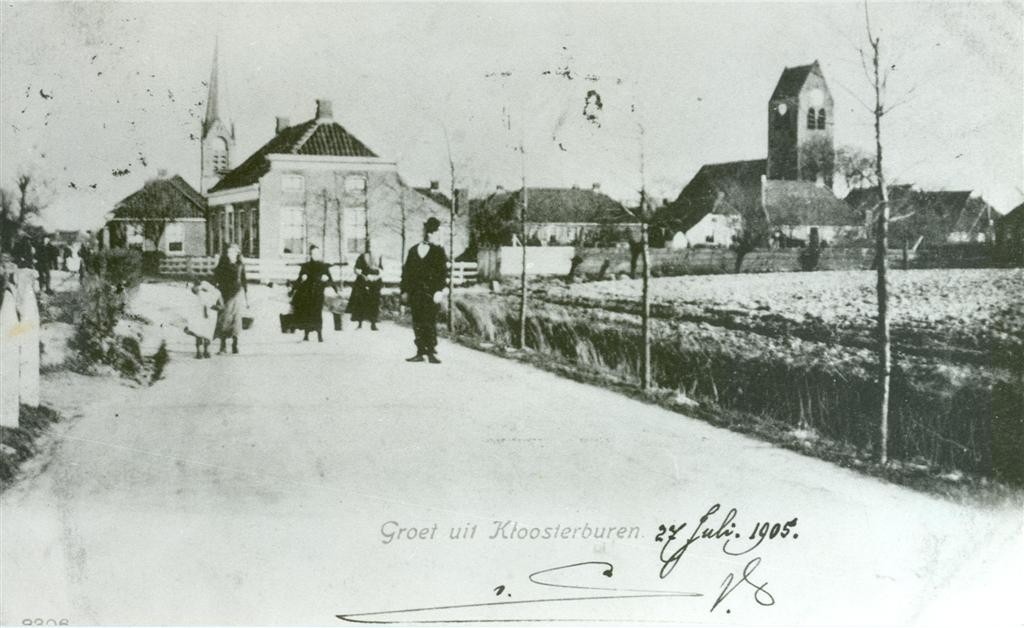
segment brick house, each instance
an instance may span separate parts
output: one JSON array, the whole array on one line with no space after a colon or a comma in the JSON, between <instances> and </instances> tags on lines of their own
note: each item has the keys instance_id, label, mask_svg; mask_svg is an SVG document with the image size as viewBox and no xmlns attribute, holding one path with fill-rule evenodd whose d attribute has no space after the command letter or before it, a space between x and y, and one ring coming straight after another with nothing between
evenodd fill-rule
<instances>
[{"instance_id":1,"label":"brick house","mask_svg":"<svg viewBox=\"0 0 1024 628\"><path fill-rule=\"evenodd\" d=\"M348 265L371 244L374 254L383 256L386 264L399 264L404 257L403 242L407 247L418 241L423 220L432 215L441 221L443 242L448 249L449 208L439 200L446 198L435 186L434 194L425 194L405 184L399 176L396 163L382 158L333 119L330 100L317 100L316 117L293 126L284 118L277 118L274 137L209 188L208 237L212 251L220 251L231 241L241 245L243 256L292 263L304 261L310 244L321 246L327 263ZM466 247L468 235L466 216L456 218L455 243L456 255Z\"/></svg>"}]
</instances>

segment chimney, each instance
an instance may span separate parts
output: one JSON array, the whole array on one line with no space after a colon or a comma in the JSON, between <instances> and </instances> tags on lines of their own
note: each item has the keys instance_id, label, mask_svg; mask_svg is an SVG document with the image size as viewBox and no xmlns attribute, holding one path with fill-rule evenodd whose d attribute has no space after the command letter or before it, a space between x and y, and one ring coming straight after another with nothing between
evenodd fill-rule
<instances>
[{"instance_id":1,"label":"chimney","mask_svg":"<svg viewBox=\"0 0 1024 628\"><path fill-rule=\"evenodd\" d=\"M158 169L157 174L157 178L162 179L166 178L168 173L166 169Z\"/></svg>"},{"instance_id":2,"label":"chimney","mask_svg":"<svg viewBox=\"0 0 1024 628\"><path fill-rule=\"evenodd\" d=\"M592 184L592 191L598 194L601 190L601 184L596 182Z\"/></svg>"},{"instance_id":3,"label":"chimney","mask_svg":"<svg viewBox=\"0 0 1024 628\"><path fill-rule=\"evenodd\" d=\"M496 191L500 193L500 192L504 192L505 190L504 186L500 184L499 183L496 187Z\"/></svg>"},{"instance_id":4,"label":"chimney","mask_svg":"<svg viewBox=\"0 0 1024 628\"><path fill-rule=\"evenodd\" d=\"M317 107L316 118L318 122L327 121L333 121L332 108L332 104L330 100L324 99L317 99L316 103Z\"/></svg>"},{"instance_id":5,"label":"chimney","mask_svg":"<svg viewBox=\"0 0 1024 628\"><path fill-rule=\"evenodd\" d=\"M287 128L289 127L289 118L281 116L277 116L276 119L275 134L279 134Z\"/></svg>"},{"instance_id":6,"label":"chimney","mask_svg":"<svg viewBox=\"0 0 1024 628\"><path fill-rule=\"evenodd\" d=\"M433 192L439 192L439 181L437 180L431 180L430 183L430 191Z\"/></svg>"}]
</instances>

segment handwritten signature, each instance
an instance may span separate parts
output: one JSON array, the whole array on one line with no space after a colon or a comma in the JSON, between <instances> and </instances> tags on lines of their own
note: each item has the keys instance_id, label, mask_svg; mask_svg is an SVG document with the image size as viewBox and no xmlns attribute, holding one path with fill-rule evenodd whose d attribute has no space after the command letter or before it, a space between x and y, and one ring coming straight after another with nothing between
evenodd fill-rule
<instances>
[{"instance_id":1,"label":"handwritten signature","mask_svg":"<svg viewBox=\"0 0 1024 628\"><path fill-rule=\"evenodd\" d=\"M745 584L754 588L754 598L756 602L762 606L771 606L775 604L775 600L771 593L767 592L767 581L759 585L753 582L749 579L761 562L760 557L754 557L743 567L742 576L739 581L735 581L735 576L731 573L726 576L721 585L721 592L709 611L714 612L721 602L740 586Z\"/></svg>"},{"instance_id":2,"label":"handwritten signature","mask_svg":"<svg viewBox=\"0 0 1024 628\"><path fill-rule=\"evenodd\" d=\"M703 598L703 593L695 592L608 587L559 582L557 576L569 573L579 575L583 569L600 568L604 577L611 578L615 572L612 563L603 561L586 561L535 571L527 577L531 583L544 587L605 592L599 595L495 601L477 603L409 608L370 612L337 614L337 618L350 623L389 624L413 621L435 623L448 621L461 623L486 622L530 622L538 620L524 618L436 619L429 620L409 618L412 614L429 613L498 607L550 604L556 603L655 598ZM728 574L722 583L721 590L710 610L712 612L735 590L745 584L753 588L755 601L762 606L769 606L775 603L774 597L767 590L767 582L758 584L750 580L761 559L755 557L744 568L738 582L733 574ZM542 621L577 622L590 621L585 618L547 618ZM493 589L495 595L502 596L506 590L504 584Z\"/></svg>"}]
</instances>

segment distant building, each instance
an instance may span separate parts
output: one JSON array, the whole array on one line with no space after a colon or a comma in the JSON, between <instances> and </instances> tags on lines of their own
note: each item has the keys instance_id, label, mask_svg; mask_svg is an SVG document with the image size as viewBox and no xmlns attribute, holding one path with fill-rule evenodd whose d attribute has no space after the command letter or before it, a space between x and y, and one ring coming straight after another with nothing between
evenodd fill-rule
<instances>
[{"instance_id":1,"label":"distant building","mask_svg":"<svg viewBox=\"0 0 1024 628\"><path fill-rule=\"evenodd\" d=\"M862 215L834 196L831 190L834 167L833 100L819 65L816 60L813 64L784 69L768 102L768 158L704 165L674 200L656 210L654 223L668 234L668 245L678 248L693 246L729 246L741 241L747 244L794 243L808 242L815 234L820 240L831 243L864 238L864 221Z\"/></svg>"},{"instance_id":2,"label":"distant building","mask_svg":"<svg viewBox=\"0 0 1024 628\"><path fill-rule=\"evenodd\" d=\"M624 241L638 238L640 228L636 218L621 204L601 192L598 183L589 188L527 188L528 209L526 217L526 237L528 243L543 245L573 245L586 243L587 238ZM511 244L519 239L519 209L522 197L521 190L509 191L500 188L486 197L474 200L472 204L474 234L480 246L498 246Z\"/></svg>"},{"instance_id":3,"label":"distant building","mask_svg":"<svg viewBox=\"0 0 1024 628\"><path fill-rule=\"evenodd\" d=\"M184 255L194 256L206 254L206 202L202 195L177 174L169 177L162 171L157 177L146 182L144 186L117 203L109 216L104 239L109 246L133 248L146 252L159 251L169 256Z\"/></svg>"},{"instance_id":4,"label":"distant building","mask_svg":"<svg viewBox=\"0 0 1024 628\"><path fill-rule=\"evenodd\" d=\"M909 184L888 187L890 204L889 239L892 246L923 246L928 247L946 244L981 243L995 241L995 212L982 198L972 195L972 191L931 191L918 189ZM865 216L866 224L870 224L879 204L880 196L877 187L850 190L845 201Z\"/></svg>"},{"instance_id":5,"label":"distant building","mask_svg":"<svg viewBox=\"0 0 1024 628\"><path fill-rule=\"evenodd\" d=\"M762 204L776 243L789 241L811 242L816 236L821 243L840 244L863 240L866 234L863 216L833 194L827 187L808 181L773 180L765 178L762 182Z\"/></svg>"},{"instance_id":6,"label":"distant building","mask_svg":"<svg viewBox=\"0 0 1024 628\"><path fill-rule=\"evenodd\" d=\"M1007 262L1016 266L1024 266L1024 204L1021 204L996 221L995 232L995 240L1000 257Z\"/></svg>"},{"instance_id":7,"label":"distant building","mask_svg":"<svg viewBox=\"0 0 1024 628\"><path fill-rule=\"evenodd\" d=\"M806 243L815 232L820 240L832 244L861 239L865 236L864 220L861 214L839 199L820 182L768 179L765 173L766 159L704 165L675 200L659 209L655 216L655 223L674 235L668 244L675 249L696 246L732 246L745 237L754 237L763 245L778 242Z\"/></svg>"}]
</instances>

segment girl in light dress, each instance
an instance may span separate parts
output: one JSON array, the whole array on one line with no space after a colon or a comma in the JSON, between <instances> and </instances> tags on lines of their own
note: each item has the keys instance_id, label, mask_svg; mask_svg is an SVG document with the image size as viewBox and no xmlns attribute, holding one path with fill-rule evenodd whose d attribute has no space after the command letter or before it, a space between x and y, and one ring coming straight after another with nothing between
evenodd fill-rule
<instances>
[{"instance_id":1,"label":"girl in light dress","mask_svg":"<svg viewBox=\"0 0 1024 628\"><path fill-rule=\"evenodd\" d=\"M224 307L220 291L210 283L202 280L197 279L192 283L191 292L196 297L188 317L186 332L195 337L196 345L196 353L195 358L210 358L209 346L215 334L218 318L216 313Z\"/></svg>"}]
</instances>

